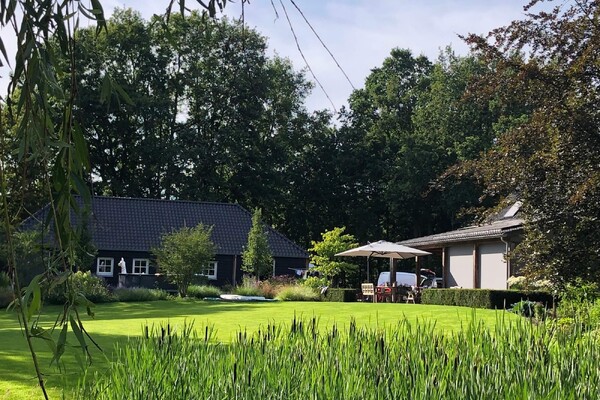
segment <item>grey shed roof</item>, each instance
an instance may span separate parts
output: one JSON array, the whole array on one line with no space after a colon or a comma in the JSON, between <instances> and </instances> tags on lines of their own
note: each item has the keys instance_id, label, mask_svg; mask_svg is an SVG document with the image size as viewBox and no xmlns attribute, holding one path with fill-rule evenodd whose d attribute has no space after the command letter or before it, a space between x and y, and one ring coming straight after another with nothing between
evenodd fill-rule
<instances>
[{"instance_id":1,"label":"grey shed roof","mask_svg":"<svg viewBox=\"0 0 600 400\"><path fill-rule=\"evenodd\" d=\"M400 244L413 247L434 247L453 243L485 239L500 238L504 237L510 233L522 230L524 220L516 218L511 218L493 222L488 224L468 227L448 232L421 237L407 240L399 242Z\"/></svg>"},{"instance_id":2,"label":"grey shed roof","mask_svg":"<svg viewBox=\"0 0 600 400\"><path fill-rule=\"evenodd\" d=\"M159 245L161 236L185 226L192 227L200 223L213 227L212 239L217 248L215 253L223 255L240 255L247 242L248 233L252 224L252 214L238 204L148 199L137 198L103 197L92 197L91 212L89 219L90 234L97 250L132 251L146 252ZM273 257L308 258L307 252L282 234L265 225ZM39 212L45 214L47 207ZM38 212L37 217L42 219Z\"/></svg>"}]
</instances>

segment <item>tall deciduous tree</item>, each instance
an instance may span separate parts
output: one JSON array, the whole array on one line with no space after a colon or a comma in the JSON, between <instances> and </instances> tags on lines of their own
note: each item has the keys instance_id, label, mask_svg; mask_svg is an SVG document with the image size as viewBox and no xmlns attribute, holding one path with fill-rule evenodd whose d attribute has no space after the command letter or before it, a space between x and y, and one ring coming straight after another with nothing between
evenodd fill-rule
<instances>
[{"instance_id":1,"label":"tall deciduous tree","mask_svg":"<svg viewBox=\"0 0 600 400\"><path fill-rule=\"evenodd\" d=\"M181 297L186 297L188 288L196 274L200 274L206 267L210 261L214 259L215 250L215 246L211 239L212 228L200 224L193 228L185 227L171 233L163 235L160 246L153 250L160 271L165 273L169 281L177 285L179 293Z\"/></svg>"},{"instance_id":2,"label":"tall deciduous tree","mask_svg":"<svg viewBox=\"0 0 600 400\"><path fill-rule=\"evenodd\" d=\"M303 102L312 87L303 74L295 71L288 60L266 57L266 38L237 21L228 20L212 21L192 12L184 18L177 14L171 15L169 21L156 17L148 22L131 10L119 10L107 23L107 30L98 37L89 29L78 35L77 69L80 84L77 111L84 119L89 142L95 192L99 194L237 202L248 208L262 207L268 211L268 222L297 240L307 243L322 231L323 218L307 221L304 212L293 216L291 204L301 204L313 211L341 210L325 201L338 185L323 184L322 175L313 171L334 168L332 147L335 137L330 121L331 115L325 112L308 113ZM118 84L128 95L129 103L116 96L103 97L102 85L106 82ZM102 97L111 104L101 103Z\"/></svg>"},{"instance_id":3,"label":"tall deciduous tree","mask_svg":"<svg viewBox=\"0 0 600 400\"><path fill-rule=\"evenodd\" d=\"M350 108L342 113L342 125L338 132L338 146L337 163L343 176L340 191L351 216L343 222L364 241L382 237L395 240L443 231L456 227L461 221L455 218L460 209L477 204L481 189L467 181L435 183L439 175L459 160L474 158L493 143L493 123L497 120L497 113L491 112L489 102L479 102L466 96L468 84L476 75L487 73L487 66L474 57L460 58L447 49L434 64L422 56L414 57L409 50L394 49L380 68L374 69L365 82L365 88L353 92L349 102Z\"/></svg>"},{"instance_id":4,"label":"tall deciduous tree","mask_svg":"<svg viewBox=\"0 0 600 400\"><path fill-rule=\"evenodd\" d=\"M242 254L242 270L253 275L258 280L266 278L270 276L273 269L274 260L272 254L268 241L268 235L264 228L262 221L262 211L258 207L254 212L252 218L252 225L248 235L248 239L247 244Z\"/></svg>"},{"instance_id":5,"label":"tall deciduous tree","mask_svg":"<svg viewBox=\"0 0 600 400\"><path fill-rule=\"evenodd\" d=\"M527 219L525 240L519 247L518 255L526 273L535 278L549 278L557 284L577 278L600 280L600 233L598 217L600 213L600 85L600 27L600 5L597 1L585 0L565 4L561 2L550 12L535 13L532 8L542 1L534 0L526 8L530 12L525 19L493 31L486 37L470 36L466 39L496 72L473 88L478 96L492 98L504 109L514 104L522 105L523 112L507 116L495 146L471 169L484 181L490 193L517 193L523 200Z\"/></svg>"}]
</instances>

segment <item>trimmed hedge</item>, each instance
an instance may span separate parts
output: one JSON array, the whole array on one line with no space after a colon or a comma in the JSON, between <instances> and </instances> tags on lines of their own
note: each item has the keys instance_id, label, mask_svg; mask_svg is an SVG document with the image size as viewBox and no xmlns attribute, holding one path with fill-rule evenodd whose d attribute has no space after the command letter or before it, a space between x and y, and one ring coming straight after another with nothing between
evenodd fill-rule
<instances>
[{"instance_id":1,"label":"trimmed hedge","mask_svg":"<svg viewBox=\"0 0 600 400\"><path fill-rule=\"evenodd\" d=\"M334 302L356 302L359 291L358 289L350 288L328 288L326 292L320 296L323 301Z\"/></svg>"},{"instance_id":2,"label":"trimmed hedge","mask_svg":"<svg viewBox=\"0 0 600 400\"><path fill-rule=\"evenodd\" d=\"M508 309L514 304L520 301L525 300L540 302L548 308L553 307L553 299L552 295L546 292L532 292L508 290L474 289L427 289L422 292L421 300L422 304L461 306L476 308L499 309Z\"/></svg>"}]
</instances>

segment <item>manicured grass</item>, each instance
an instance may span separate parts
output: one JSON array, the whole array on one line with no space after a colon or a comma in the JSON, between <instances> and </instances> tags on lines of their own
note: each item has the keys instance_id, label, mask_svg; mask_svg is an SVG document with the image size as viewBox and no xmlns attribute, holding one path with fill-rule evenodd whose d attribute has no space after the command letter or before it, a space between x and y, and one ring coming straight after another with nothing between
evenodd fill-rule
<instances>
[{"instance_id":1,"label":"manicured grass","mask_svg":"<svg viewBox=\"0 0 600 400\"><path fill-rule=\"evenodd\" d=\"M383 328L394 325L405 318L412 322L424 321L428 323L435 321L435 328L445 332L456 332L474 317L490 326L496 324L499 319L511 320L519 318L512 314L487 310L473 310L469 308L404 304L298 302L230 303L195 301L158 301L143 303L114 303L99 305L95 308L96 319L85 318L84 325L105 352L107 358L98 351L93 351L94 361L91 370L103 370L109 361L115 341L126 341L128 336L140 336L144 324L155 325L168 321L173 325L183 325L184 321L193 322L196 329L202 330L208 325L214 328L217 340L228 343L239 330L254 332L270 323L290 323L294 317L308 319L316 316L321 326L336 324L341 327L348 326L352 318L358 325ZM2 311L0 315L0 399L30 399L41 398L41 392L37 388L32 365L24 338L21 333L14 314ZM78 367L73 355L78 349L70 349L63 357L67 374L66 379L49 365L51 358L47 347L39 341L37 347L41 356L40 363L46 375L52 398L58 398L61 393L60 387L66 387L69 392L76 384L79 376ZM41 325L49 326L58 313L59 307L45 307ZM77 341L71 336L69 343L76 346Z\"/></svg>"}]
</instances>

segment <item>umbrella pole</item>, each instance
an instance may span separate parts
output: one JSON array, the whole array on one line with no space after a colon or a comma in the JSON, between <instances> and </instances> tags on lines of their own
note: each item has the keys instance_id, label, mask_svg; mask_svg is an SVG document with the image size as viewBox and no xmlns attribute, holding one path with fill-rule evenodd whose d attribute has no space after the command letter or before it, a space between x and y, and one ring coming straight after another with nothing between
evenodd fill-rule
<instances>
[{"instance_id":1,"label":"umbrella pole","mask_svg":"<svg viewBox=\"0 0 600 400\"><path fill-rule=\"evenodd\" d=\"M367 256L367 271L366 282L368 283L372 282L370 280L370 256Z\"/></svg>"},{"instance_id":2,"label":"umbrella pole","mask_svg":"<svg viewBox=\"0 0 600 400\"><path fill-rule=\"evenodd\" d=\"M389 284L392 291L391 301L394 302L396 301L396 294L394 288L396 280L396 270L395 266L394 259L392 256L390 259L390 280Z\"/></svg>"}]
</instances>

